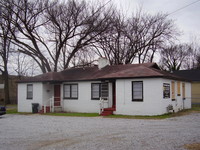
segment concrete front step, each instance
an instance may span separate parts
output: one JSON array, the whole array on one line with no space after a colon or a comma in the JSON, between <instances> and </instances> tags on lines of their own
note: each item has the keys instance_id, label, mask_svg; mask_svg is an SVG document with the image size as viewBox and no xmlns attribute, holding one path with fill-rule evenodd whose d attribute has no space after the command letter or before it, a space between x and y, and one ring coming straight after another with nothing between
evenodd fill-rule
<instances>
[{"instance_id":1,"label":"concrete front step","mask_svg":"<svg viewBox=\"0 0 200 150\"><path fill-rule=\"evenodd\" d=\"M54 106L54 112L62 112L62 107L60 106Z\"/></svg>"}]
</instances>

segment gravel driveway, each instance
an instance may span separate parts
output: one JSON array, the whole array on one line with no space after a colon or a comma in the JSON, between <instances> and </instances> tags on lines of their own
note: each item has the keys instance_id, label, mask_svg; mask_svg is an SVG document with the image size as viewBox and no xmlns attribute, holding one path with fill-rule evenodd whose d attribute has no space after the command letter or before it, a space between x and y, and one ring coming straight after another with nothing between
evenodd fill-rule
<instances>
[{"instance_id":1,"label":"gravel driveway","mask_svg":"<svg viewBox=\"0 0 200 150\"><path fill-rule=\"evenodd\" d=\"M0 118L0 149L3 150L72 150L184 150L183 144L200 143L200 114L195 113L190 115L160 120L151 120L129 119L114 119L98 117L93 118L75 117L65 117L37 115L5 115Z\"/></svg>"}]
</instances>

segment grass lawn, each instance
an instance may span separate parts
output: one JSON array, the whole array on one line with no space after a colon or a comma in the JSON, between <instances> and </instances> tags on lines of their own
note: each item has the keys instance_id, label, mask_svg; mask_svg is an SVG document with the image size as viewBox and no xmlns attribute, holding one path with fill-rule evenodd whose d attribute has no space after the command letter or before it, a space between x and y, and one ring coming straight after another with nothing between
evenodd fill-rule
<instances>
[{"instance_id":1,"label":"grass lawn","mask_svg":"<svg viewBox=\"0 0 200 150\"><path fill-rule=\"evenodd\" d=\"M115 115L105 116L105 118L118 118L135 119L164 119L168 118L181 116L186 115L192 113L200 113L200 105L193 105L191 109L183 110L177 113L172 113L166 114L155 116L138 116L122 115ZM61 116L65 116L82 117L96 117L100 115L97 113L47 113L45 114L41 114L44 115ZM23 114L27 115L28 114L33 114L31 113L19 113L17 110L17 105L7 105L7 114Z\"/></svg>"},{"instance_id":2,"label":"grass lawn","mask_svg":"<svg viewBox=\"0 0 200 150\"><path fill-rule=\"evenodd\" d=\"M7 105L6 108L6 113L9 114L17 114L18 113L17 109L17 105Z\"/></svg>"},{"instance_id":3,"label":"grass lawn","mask_svg":"<svg viewBox=\"0 0 200 150\"><path fill-rule=\"evenodd\" d=\"M6 114L22 114L27 115L28 114L32 114L32 113L18 112L17 109L17 105L7 105L6 108Z\"/></svg>"}]
</instances>

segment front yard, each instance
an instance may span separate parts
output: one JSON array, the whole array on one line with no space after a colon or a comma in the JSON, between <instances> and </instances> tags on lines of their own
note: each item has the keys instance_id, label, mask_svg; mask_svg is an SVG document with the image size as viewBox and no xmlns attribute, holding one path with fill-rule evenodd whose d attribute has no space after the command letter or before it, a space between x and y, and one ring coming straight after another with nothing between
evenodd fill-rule
<instances>
[{"instance_id":1,"label":"front yard","mask_svg":"<svg viewBox=\"0 0 200 150\"><path fill-rule=\"evenodd\" d=\"M192 113L178 117L174 117L160 120L156 119L118 119L99 117L71 117L59 116L61 117L35 114L29 115L24 115L6 114L0 118L0 134L1 132L0 141L0 149L5 149L14 150L18 149L23 150L52 150L50 149L69 150L100 150L104 149L109 150L123 150L121 149L130 150L181 150L199 150L200 136L200 113Z\"/></svg>"}]
</instances>

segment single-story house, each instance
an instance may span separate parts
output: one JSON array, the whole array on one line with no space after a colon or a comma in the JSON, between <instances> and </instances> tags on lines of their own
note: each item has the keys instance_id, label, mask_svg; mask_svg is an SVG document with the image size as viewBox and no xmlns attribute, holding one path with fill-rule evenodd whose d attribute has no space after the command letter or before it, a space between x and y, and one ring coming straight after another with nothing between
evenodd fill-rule
<instances>
[{"instance_id":1,"label":"single-story house","mask_svg":"<svg viewBox=\"0 0 200 150\"><path fill-rule=\"evenodd\" d=\"M174 74L181 77L186 79L191 82L191 99L193 104L200 104L200 71L199 69L195 69L193 70L184 70L174 71L173 74Z\"/></svg>"},{"instance_id":2,"label":"single-story house","mask_svg":"<svg viewBox=\"0 0 200 150\"><path fill-rule=\"evenodd\" d=\"M51 72L22 80L18 84L18 112L32 112L32 103L38 103L40 112L57 111L91 113L101 113L101 115L115 114L132 115L159 115L167 113L170 111L176 112L183 109L187 109L191 108L191 83L174 75L160 70L156 63L117 65L109 66L107 59L101 58L98 66L78 68L72 68L59 72Z\"/></svg>"}]
</instances>

